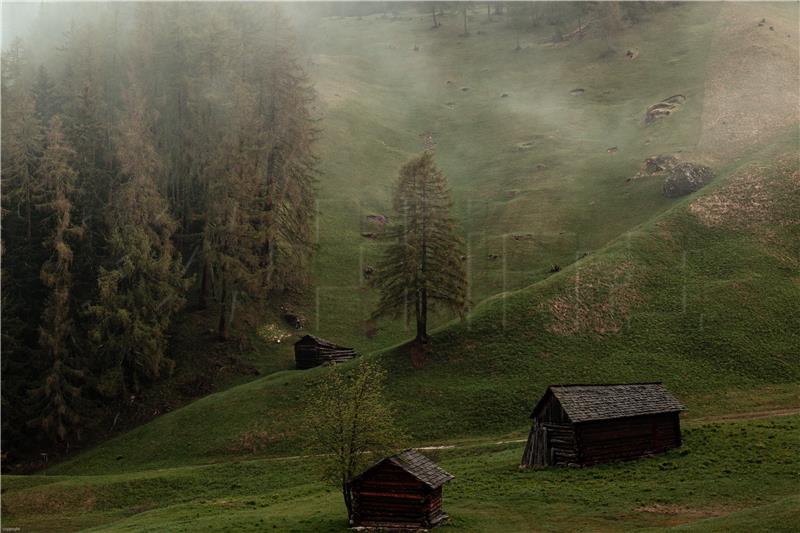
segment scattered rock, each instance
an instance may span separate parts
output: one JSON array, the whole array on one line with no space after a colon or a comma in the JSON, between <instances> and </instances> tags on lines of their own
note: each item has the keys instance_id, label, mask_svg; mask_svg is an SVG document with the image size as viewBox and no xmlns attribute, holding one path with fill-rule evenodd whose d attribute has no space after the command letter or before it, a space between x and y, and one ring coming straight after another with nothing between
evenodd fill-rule
<instances>
[{"instance_id":1,"label":"scattered rock","mask_svg":"<svg viewBox=\"0 0 800 533\"><path fill-rule=\"evenodd\" d=\"M618 149L616 146L606 149L608 154L613 154L617 153Z\"/></svg>"},{"instance_id":2,"label":"scattered rock","mask_svg":"<svg viewBox=\"0 0 800 533\"><path fill-rule=\"evenodd\" d=\"M388 216L381 214L371 214L366 216L367 221L370 223L381 226L381 227L387 224L389 219Z\"/></svg>"},{"instance_id":3,"label":"scattered rock","mask_svg":"<svg viewBox=\"0 0 800 533\"><path fill-rule=\"evenodd\" d=\"M679 161L677 157L667 154L660 155L654 156L645 159L643 171L651 175L667 171L674 167Z\"/></svg>"},{"instance_id":4,"label":"scattered rock","mask_svg":"<svg viewBox=\"0 0 800 533\"><path fill-rule=\"evenodd\" d=\"M560 265L556 264L554 264L550 266L549 271L551 273L555 273L560 271L561 269Z\"/></svg>"},{"instance_id":5,"label":"scattered rock","mask_svg":"<svg viewBox=\"0 0 800 533\"><path fill-rule=\"evenodd\" d=\"M528 240L532 240L533 238L533 234L529 233L524 233L526 234L512 234L512 239L516 241Z\"/></svg>"},{"instance_id":6,"label":"scattered rock","mask_svg":"<svg viewBox=\"0 0 800 533\"><path fill-rule=\"evenodd\" d=\"M526 142L522 142L515 145L518 150L527 150L533 147L533 142L529 141Z\"/></svg>"},{"instance_id":7,"label":"scattered rock","mask_svg":"<svg viewBox=\"0 0 800 533\"><path fill-rule=\"evenodd\" d=\"M509 97L509 94L507 93L502 93L501 96L501 98L505 98Z\"/></svg>"},{"instance_id":8,"label":"scattered rock","mask_svg":"<svg viewBox=\"0 0 800 533\"><path fill-rule=\"evenodd\" d=\"M371 266L368 265L364 267L363 271L363 275L364 279L369 279L375 272L375 268Z\"/></svg>"},{"instance_id":9,"label":"scattered rock","mask_svg":"<svg viewBox=\"0 0 800 533\"><path fill-rule=\"evenodd\" d=\"M548 167L545 165L541 163L539 163L535 165L535 170L539 171L546 170Z\"/></svg>"},{"instance_id":10,"label":"scattered rock","mask_svg":"<svg viewBox=\"0 0 800 533\"><path fill-rule=\"evenodd\" d=\"M774 27L772 26L770 26L769 29L770 31L774 31Z\"/></svg>"},{"instance_id":11,"label":"scattered rock","mask_svg":"<svg viewBox=\"0 0 800 533\"><path fill-rule=\"evenodd\" d=\"M456 102L447 102L445 105L449 108L454 108L456 104L454 103Z\"/></svg>"},{"instance_id":12,"label":"scattered rock","mask_svg":"<svg viewBox=\"0 0 800 533\"><path fill-rule=\"evenodd\" d=\"M671 198L680 197L691 193L697 191L713 179L714 175L713 171L707 166L685 162L676 165L671 169L663 184L662 189L664 196Z\"/></svg>"},{"instance_id":13,"label":"scattered rock","mask_svg":"<svg viewBox=\"0 0 800 533\"><path fill-rule=\"evenodd\" d=\"M461 91L466 92L470 90L469 87L461 87Z\"/></svg>"},{"instance_id":14,"label":"scattered rock","mask_svg":"<svg viewBox=\"0 0 800 533\"><path fill-rule=\"evenodd\" d=\"M639 51L638 49L634 49L632 50L627 50L625 55L625 59L628 60L635 60L639 55Z\"/></svg>"},{"instance_id":15,"label":"scattered rock","mask_svg":"<svg viewBox=\"0 0 800 533\"><path fill-rule=\"evenodd\" d=\"M496 254L487 254L487 259L492 260L500 259L499 258L500 256Z\"/></svg>"},{"instance_id":16,"label":"scattered rock","mask_svg":"<svg viewBox=\"0 0 800 533\"><path fill-rule=\"evenodd\" d=\"M292 327L296 329L303 329L305 321L305 319L300 313L285 311L282 317L285 322Z\"/></svg>"},{"instance_id":17,"label":"scattered rock","mask_svg":"<svg viewBox=\"0 0 800 533\"><path fill-rule=\"evenodd\" d=\"M582 88L577 88L570 91L570 95L575 96L580 96L584 94L585 92L586 91Z\"/></svg>"},{"instance_id":18,"label":"scattered rock","mask_svg":"<svg viewBox=\"0 0 800 533\"><path fill-rule=\"evenodd\" d=\"M645 117L645 124L648 125L659 119L670 115L674 112L685 102L686 98L685 96L678 94L670 97L648 107Z\"/></svg>"},{"instance_id":19,"label":"scattered rock","mask_svg":"<svg viewBox=\"0 0 800 533\"><path fill-rule=\"evenodd\" d=\"M377 237L377 233L375 232L363 232L362 231L361 236L370 239L376 239Z\"/></svg>"}]
</instances>

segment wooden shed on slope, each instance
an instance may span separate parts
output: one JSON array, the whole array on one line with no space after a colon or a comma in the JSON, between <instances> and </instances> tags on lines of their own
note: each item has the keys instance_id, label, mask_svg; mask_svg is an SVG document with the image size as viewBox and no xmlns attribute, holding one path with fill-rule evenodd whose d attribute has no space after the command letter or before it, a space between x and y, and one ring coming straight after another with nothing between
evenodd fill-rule
<instances>
[{"instance_id":1,"label":"wooden shed on slope","mask_svg":"<svg viewBox=\"0 0 800 533\"><path fill-rule=\"evenodd\" d=\"M686 408L659 383L645 383L592 385L551 385L535 407L531 416L533 423L523 455L521 465L526 467L549 465L582 466L628 459L663 452L681 445L679 413Z\"/></svg>"},{"instance_id":2,"label":"wooden shed on slope","mask_svg":"<svg viewBox=\"0 0 800 533\"><path fill-rule=\"evenodd\" d=\"M342 362L352 359L357 356L357 352L353 349L337 345L331 342L312 335L305 335L294 344L296 367L298 369L306 369L315 367L330 362Z\"/></svg>"},{"instance_id":3,"label":"wooden shed on slope","mask_svg":"<svg viewBox=\"0 0 800 533\"><path fill-rule=\"evenodd\" d=\"M442 486L454 477L423 455L413 450L407 450L399 454L383 459L351 481L351 490L353 498L353 513L352 526L389 529L428 529L441 523L449 517L442 511Z\"/></svg>"}]
</instances>

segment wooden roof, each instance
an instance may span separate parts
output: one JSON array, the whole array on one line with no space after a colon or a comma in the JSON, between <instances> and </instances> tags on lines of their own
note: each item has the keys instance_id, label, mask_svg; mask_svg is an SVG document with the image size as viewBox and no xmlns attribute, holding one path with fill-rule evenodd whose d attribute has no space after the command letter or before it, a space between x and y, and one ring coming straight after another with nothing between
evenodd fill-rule
<instances>
[{"instance_id":1,"label":"wooden roof","mask_svg":"<svg viewBox=\"0 0 800 533\"><path fill-rule=\"evenodd\" d=\"M533 418L551 394L557 399L571 421L576 423L682 411L686 408L665 389L661 382L646 383L575 385L551 385L533 410Z\"/></svg>"},{"instance_id":2,"label":"wooden roof","mask_svg":"<svg viewBox=\"0 0 800 533\"><path fill-rule=\"evenodd\" d=\"M313 335L309 334L305 335L294 344L313 342L311 343L324 347L334 349L352 349L350 348L344 347L336 344L332 342Z\"/></svg>"},{"instance_id":3,"label":"wooden roof","mask_svg":"<svg viewBox=\"0 0 800 533\"><path fill-rule=\"evenodd\" d=\"M374 469L388 461L413 476L433 489L439 488L454 477L425 456L412 449L408 449L396 455L389 457L383 459L365 471L354 479L358 479L363 477Z\"/></svg>"}]
</instances>

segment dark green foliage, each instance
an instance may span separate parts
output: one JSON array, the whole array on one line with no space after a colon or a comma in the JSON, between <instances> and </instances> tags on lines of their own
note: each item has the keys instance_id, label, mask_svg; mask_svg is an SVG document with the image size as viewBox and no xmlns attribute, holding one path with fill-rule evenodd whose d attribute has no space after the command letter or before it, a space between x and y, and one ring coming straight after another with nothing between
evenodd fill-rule
<instances>
[{"instance_id":1,"label":"dark green foliage","mask_svg":"<svg viewBox=\"0 0 800 533\"><path fill-rule=\"evenodd\" d=\"M74 302L71 294L73 253L71 243L82 235L82 228L75 225L72 218L77 174L71 166L74 153L65 140L60 117L56 116L51 121L47 136L47 146L42 157L40 173L42 177L44 202L39 207L45 212L45 220L50 228L50 233L44 244L51 255L41 268L41 280L50 292L41 321L39 344L46 367L42 383L30 392L36 403L34 410L36 414L29 424L41 430L44 434L62 441L75 431L82 418L76 408L81 392L77 383L84 373L80 370L79 355L75 349L75 331L71 313Z\"/></svg>"},{"instance_id":2,"label":"dark green foliage","mask_svg":"<svg viewBox=\"0 0 800 533\"><path fill-rule=\"evenodd\" d=\"M165 353L167 331L172 317L184 304L182 296L186 288L182 265L171 241L176 225L171 216L166 202L156 188L156 178L161 171L160 160L151 139L152 113L146 106L137 83L133 76L125 101L125 112L120 129L117 152L122 177L127 180L116 191L108 215L111 232L107 245L108 265L99 269L97 302L88 309L93 321L90 333L95 354L101 369L99 392L106 396L124 395L130 387L138 393L140 381L158 378L162 370L171 371L173 362Z\"/></svg>"},{"instance_id":3,"label":"dark green foliage","mask_svg":"<svg viewBox=\"0 0 800 533\"><path fill-rule=\"evenodd\" d=\"M314 94L297 58L286 19L273 6L141 5L102 7L56 35L41 35L57 9L43 9L35 54L30 54L18 39L3 54L2 99L4 298L4 392L4 421L34 419L34 435L44 430L55 440L72 440L81 415L95 426L105 422L85 415L102 402L114 401L173 370L168 341L171 326L191 289L187 280L198 279L204 304L215 298L220 312L220 337L226 337L237 300L266 298L276 292L297 293L307 287L315 209L315 119L311 113ZM38 404L25 407L17 392L34 388ZM55 144L44 142L42 128L55 117ZM37 406L48 405L40 418ZM32 65L29 56L43 61Z\"/></svg>"},{"instance_id":4,"label":"dark green foliage","mask_svg":"<svg viewBox=\"0 0 800 533\"><path fill-rule=\"evenodd\" d=\"M408 315L411 306L417 322L417 340L424 343L427 339L427 322L429 302L462 316L467 308L467 284L460 238L456 235L453 220L450 216L451 200L446 178L436 166L431 152L426 151L423 155L408 162L401 169L394 197L394 213L386 235L391 241L377 270L373 282L381 291L381 297L374 315Z\"/></svg>"}]
</instances>

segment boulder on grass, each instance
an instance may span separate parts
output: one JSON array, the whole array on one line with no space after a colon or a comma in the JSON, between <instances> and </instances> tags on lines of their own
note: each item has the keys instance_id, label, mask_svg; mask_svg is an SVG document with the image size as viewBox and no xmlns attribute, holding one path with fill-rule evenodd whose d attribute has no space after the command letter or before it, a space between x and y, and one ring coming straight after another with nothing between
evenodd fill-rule
<instances>
[{"instance_id":1,"label":"boulder on grass","mask_svg":"<svg viewBox=\"0 0 800 533\"><path fill-rule=\"evenodd\" d=\"M714 175L713 171L708 167L702 165L685 162L676 165L670 170L662 186L663 193L666 197L673 198L681 197L696 191L703 187L713 179Z\"/></svg>"}]
</instances>

